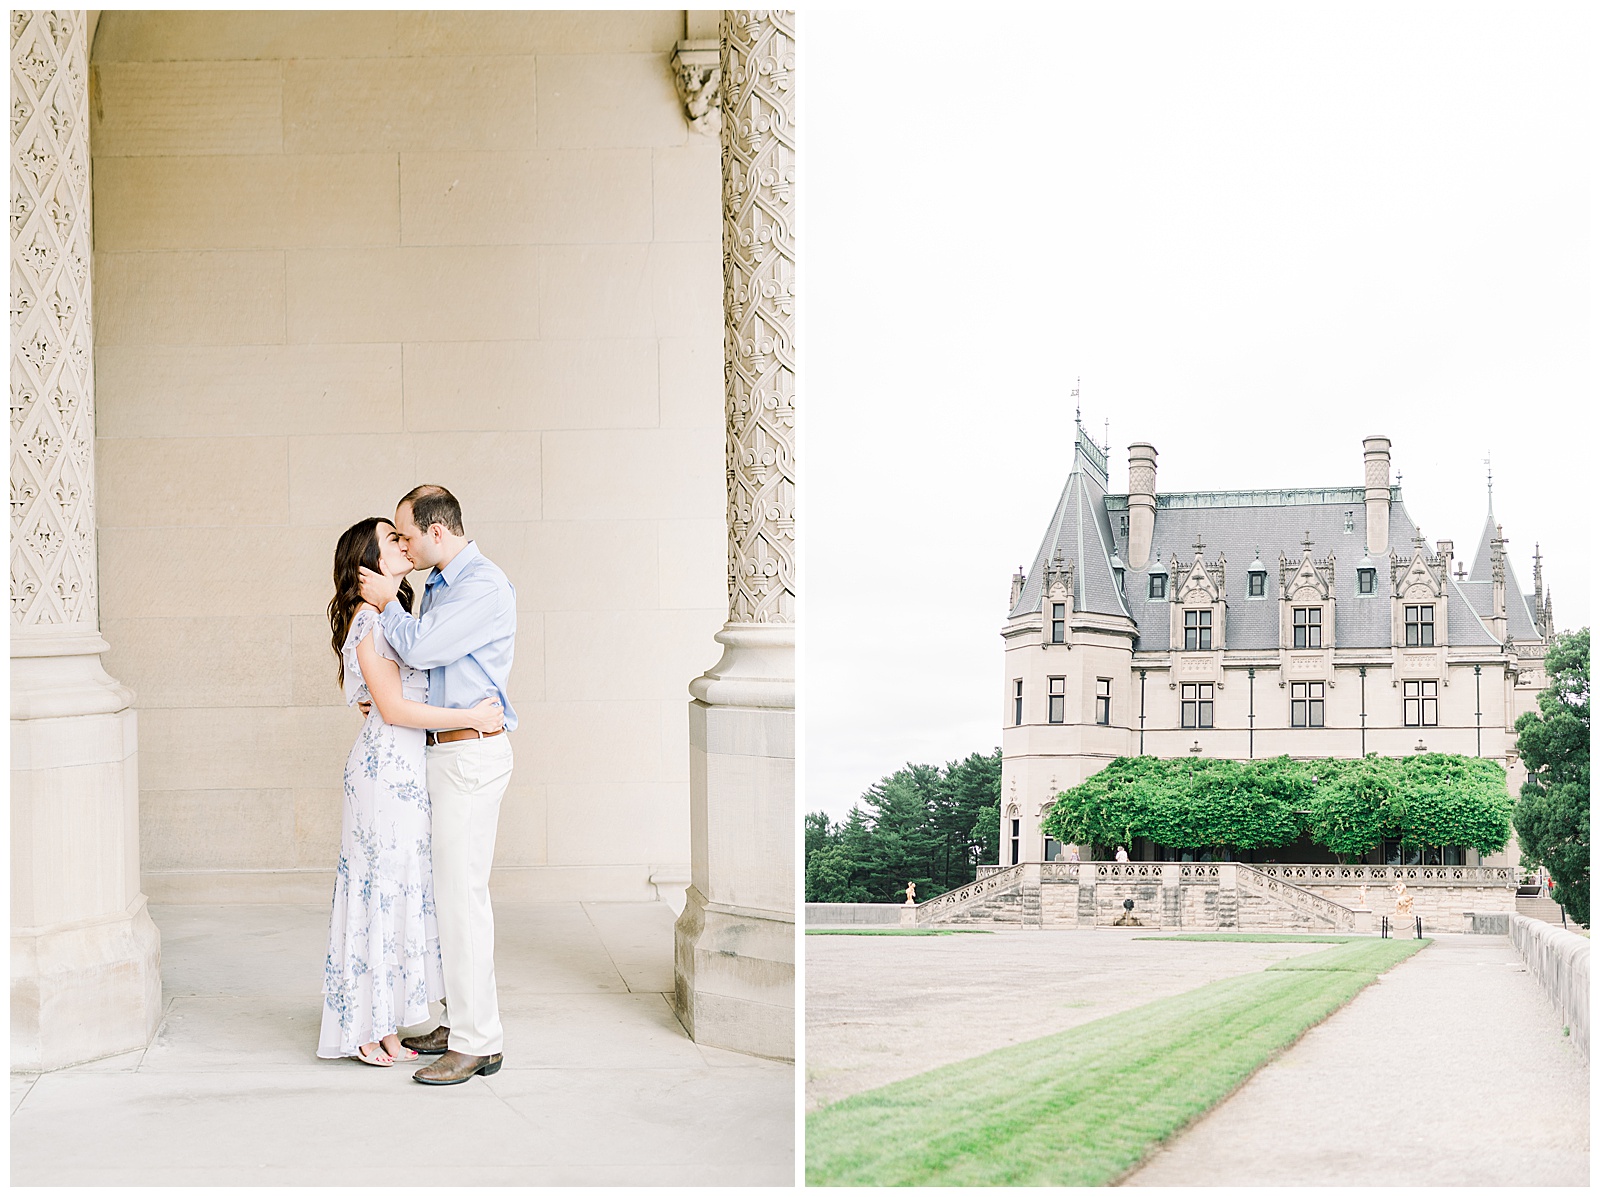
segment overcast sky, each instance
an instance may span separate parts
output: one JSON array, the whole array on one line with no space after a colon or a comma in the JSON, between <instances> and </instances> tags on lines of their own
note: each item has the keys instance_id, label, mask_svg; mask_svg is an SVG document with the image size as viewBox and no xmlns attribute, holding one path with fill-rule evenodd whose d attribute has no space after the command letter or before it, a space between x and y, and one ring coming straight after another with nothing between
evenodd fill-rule
<instances>
[{"instance_id":1,"label":"overcast sky","mask_svg":"<svg viewBox=\"0 0 1600 1197\"><path fill-rule=\"evenodd\" d=\"M810 9L801 12L801 424L803 808L843 815L866 786L907 761L942 763L1000 743L1003 620L1011 572L1032 562L1072 460L1073 381L1081 375L1084 422L1100 440L1110 419L1112 491L1126 491L1126 445L1148 439L1159 450L1158 491L1362 484L1362 436L1387 434L1407 506L1430 540L1450 537L1469 559L1486 516L1485 457L1493 456L1494 502L1520 582L1531 589L1533 543L1540 542L1559 628L1588 624L1590 535L1596 488L1589 422L1591 35L1581 6L1116 4L1042 11L965 8L945 13Z\"/></svg>"}]
</instances>

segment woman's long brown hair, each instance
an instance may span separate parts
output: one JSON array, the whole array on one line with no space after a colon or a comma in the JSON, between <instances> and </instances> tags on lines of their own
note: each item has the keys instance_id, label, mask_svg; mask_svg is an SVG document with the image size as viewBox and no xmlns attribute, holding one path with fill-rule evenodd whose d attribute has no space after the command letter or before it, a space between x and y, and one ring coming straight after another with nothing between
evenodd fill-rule
<instances>
[{"instance_id":1,"label":"woman's long brown hair","mask_svg":"<svg viewBox=\"0 0 1600 1197\"><path fill-rule=\"evenodd\" d=\"M332 635L332 647L338 661L339 685L344 685L343 646L356 613L363 602L360 591L361 566L381 573L381 549L378 534L379 526L393 527L392 522L381 517L369 517L352 526L341 535L335 551L333 569L335 594L327 609ZM408 613L412 606L413 592L408 580L401 580L397 597Z\"/></svg>"}]
</instances>

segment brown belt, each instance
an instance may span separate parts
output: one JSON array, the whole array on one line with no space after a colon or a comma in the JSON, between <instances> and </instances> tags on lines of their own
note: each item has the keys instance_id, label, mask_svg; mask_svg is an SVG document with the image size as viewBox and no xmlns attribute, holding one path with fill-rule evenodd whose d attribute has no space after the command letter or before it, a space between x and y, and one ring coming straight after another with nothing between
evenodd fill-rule
<instances>
[{"instance_id":1,"label":"brown belt","mask_svg":"<svg viewBox=\"0 0 1600 1197\"><path fill-rule=\"evenodd\" d=\"M482 734L474 729L465 728L443 731L426 731L426 744L431 746L442 743L447 743L476 738L481 739L500 735L504 729Z\"/></svg>"}]
</instances>

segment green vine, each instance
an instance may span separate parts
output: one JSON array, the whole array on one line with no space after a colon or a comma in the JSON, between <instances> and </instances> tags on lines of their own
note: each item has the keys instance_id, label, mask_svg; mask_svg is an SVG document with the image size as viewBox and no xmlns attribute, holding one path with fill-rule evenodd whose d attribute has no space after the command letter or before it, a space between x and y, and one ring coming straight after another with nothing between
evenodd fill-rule
<instances>
[{"instance_id":1,"label":"green vine","mask_svg":"<svg viewBox=\"0 0 1600 1197\"><path fill-rule=\"evenodd\" d=\"M1414 845L1463 845L1487 854L1504 846L1509 837L1512 805L1503 768L1495 761L1444 754L1425 754L1412 757L1292 760L1287 756L1255 761L1163 759L1148 756L1119 758L1079 785L1060 794L1043 823L1044 833L1064 843L1129 843L1137 836L1178 848L1227 847L1240 850L1288 846L1304 836L1338 854L1362 854L1377 848L1386 837Z\"/></svg>"}]
</instances>

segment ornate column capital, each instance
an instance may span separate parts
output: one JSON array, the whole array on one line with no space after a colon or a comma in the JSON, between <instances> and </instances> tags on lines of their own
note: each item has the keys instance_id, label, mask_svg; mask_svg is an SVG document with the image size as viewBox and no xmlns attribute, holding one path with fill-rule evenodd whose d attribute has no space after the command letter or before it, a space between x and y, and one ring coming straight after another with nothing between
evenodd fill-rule
<instances>
[{"instance_id":1,"label":"ornate column capital","mask_svg":"<svg viewBox=\"0 0 1600 1197\"><path fill-rule=\"evenodd\" d=\"M794 386L795 174L794 13L781 10L730 10L723 13L721 32L723 119L721 138L724 192L725 370L726 385L730 624L788 624L794 621L795 390Z\"/></svg>"},{"instance_id":2,"label":"ornate column capital","mask_svg":"<svg viewBox=\"0 0 1600 1197\"><path fill-rule=\"evenodd\" d=\"M37 629L98 628L93 471L93 402L90 267L91 254L86 12L74 11L12 11L11 16L11 347L11 620L14 639Z\"/></svg>"},{"instance_id":3,"label":"ornate column capital","mask_svg":"<svg viewBox=\"0 0 1600 1197\"><path fill-rule=\"evenodd\" d=\"M672 57L672 67L676 86L690 128L696 132L715 137L719 135L722 126L721 103L722 62L719 39L693 39L678 41Z\"/></svg>"}]
</instances>

